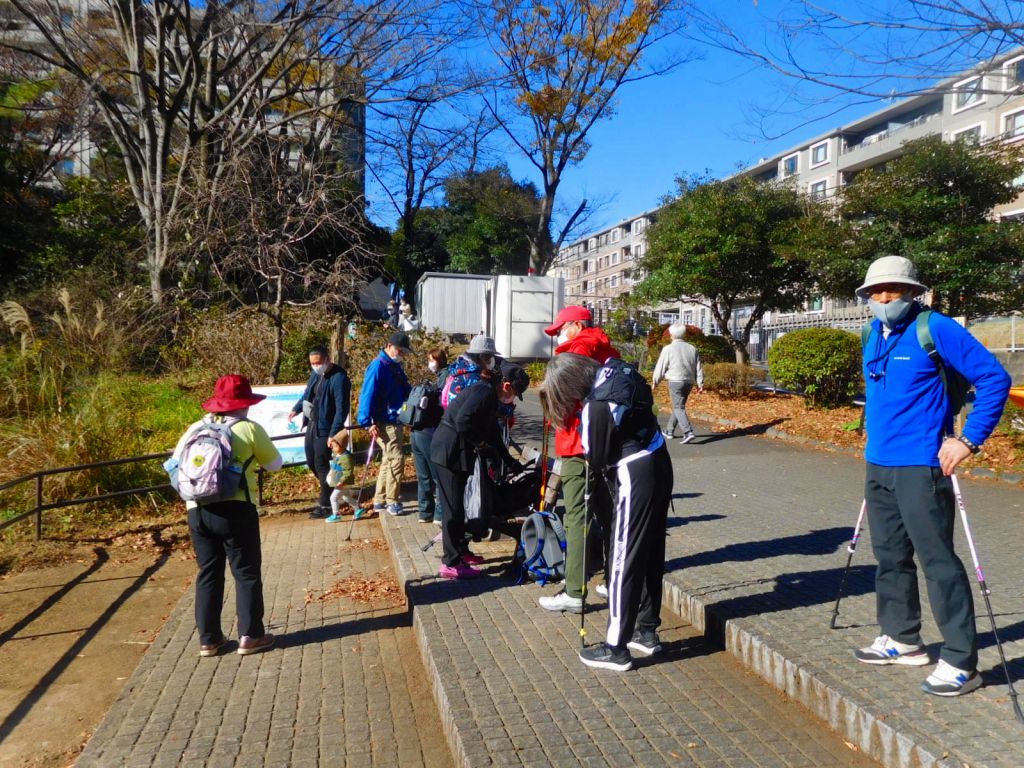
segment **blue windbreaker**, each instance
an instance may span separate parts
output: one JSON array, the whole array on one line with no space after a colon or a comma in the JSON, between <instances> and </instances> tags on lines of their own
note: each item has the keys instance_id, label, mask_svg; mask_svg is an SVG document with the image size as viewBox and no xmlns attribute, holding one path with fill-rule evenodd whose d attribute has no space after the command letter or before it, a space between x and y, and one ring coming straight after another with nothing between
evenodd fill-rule
<instances>
[{"instance_id":1,"label":"blue windbreaker","mask_svg":"<svg viewBox=\"0 0 1024 768\"><path fill-rule=\"evenodd\" d=\"M864 456L869 463L885 466L939 466L938 451L944 435L951 433L954 417L937 368L918 342L914 322L922 307L916 302L905 319L892 330L887 339L882 336L880 320L874 320L864 350L863 370L866 386L866 426L868 437ZM962 433L976 445L981 445L997 424L1006 401L1011 378L995 357L967 331L949 317L933 311L929 325L936 349L946 365L963 374L976 388L975 401Z\"/></svg>"},{"instance_id":2,"label":"blue windbreaker","mask_svg":"<svg viewBox=\"0 0 1024 768\"><path fill-rule=\"evenodd\" d=\"M357 422L359 426L368 427L373 423L396 423L399 410L411 391L411 387L400 363L394 361L382 350L366 369L358 403Z\"/></svg>"}]
</instances>

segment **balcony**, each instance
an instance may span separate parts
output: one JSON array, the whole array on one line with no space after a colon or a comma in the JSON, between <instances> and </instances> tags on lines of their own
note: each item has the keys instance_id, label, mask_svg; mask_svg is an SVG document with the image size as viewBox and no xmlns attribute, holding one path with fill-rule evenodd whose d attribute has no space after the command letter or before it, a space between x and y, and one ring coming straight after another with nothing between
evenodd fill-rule
<instances>
[{"instance_id":1,"label":"balcony","mask_svg":"<svg viewBox=\"0 0 1024 768\"><path fill-rule=\"evenodd\" d=\"M885 131L867 136L854 146L841 142L841 153L838 163L839 170L844 171L857 170L874 165L897 154L901 146L906 142L936 133L940 130L940 112L921 116L909 122L895 126Z\"/></svg>"}]
</instances>

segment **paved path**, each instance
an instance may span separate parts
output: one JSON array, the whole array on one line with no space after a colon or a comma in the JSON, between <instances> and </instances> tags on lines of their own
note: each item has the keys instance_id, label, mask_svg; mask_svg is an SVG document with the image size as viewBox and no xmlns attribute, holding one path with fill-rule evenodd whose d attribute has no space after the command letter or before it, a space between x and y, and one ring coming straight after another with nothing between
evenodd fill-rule
<instances>
[{"instance_id":1,"label":"paved path","mask_svg":"<svg viewBox=\"0 0 1024 768\"><path fill-rule=\"evenodd\" d=\"M303 517L263 522L265 595L270 630L279 637L276 650L243 658L233 653L200 660L193 616L193 592L190 588L175 608L150 649L76 764L101 768L121 766L219 766L305 768L316 766L451 766L451 760L401 596L364 605L347 599L317 600L328 589L349 576L394 577L377 520L357 522L354 542L343 542L349 526L310 521ZM234 596L229 586L224 617L224 630L232 629Z\"/></svg>"}]
</instances>

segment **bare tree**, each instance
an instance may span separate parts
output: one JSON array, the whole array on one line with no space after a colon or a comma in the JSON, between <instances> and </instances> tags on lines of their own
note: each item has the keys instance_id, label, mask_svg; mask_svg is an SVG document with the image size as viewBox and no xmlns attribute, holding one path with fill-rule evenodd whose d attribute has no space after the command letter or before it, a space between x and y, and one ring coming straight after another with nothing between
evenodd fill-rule
<instances>
[{"instance_id":1,"label":"bare tree","mask_svg":"<svg viewBox=\"0 0 1024 768\"><path fill-rule=\"evenodd\" d=\"M792 0L775 19L775 34L754 38L743 33L730 20L711 11L700 15L696 20L705 40L757 61L780 74L872 100L911 96L934 90L938 81L954 77L984 61L996 58L1024 45L1024 4L1017 2L989 2L985 0L907 0L901 3L838 4L827 0Z\"/></svg>"},{"instance_id":2,"label":"bare tree","mask_svg":"<svg viewBox=\"0 0 1024 768\"><path fill-rule=\"evenodd\" d=\"M34 31L32 37L6 38L4 45L34 57L41 71L62 71L86 86L122 156L131 189L146 229L145 256L153 302L161 302L175 254L181 252L170 239L184 218L195 222L196 212L185 210L183 202L217 201L219 184L239 153L295 125L304 127L348 112L371 99L401 100L403 84L446 45L445 25L450 14L440 0L375 0L360 4L347 0L293 0L284 4L261 0L243 3L214 0L199 8L186 0L95 0L87 17L68 20L67 7L58 0L10 0ZM205 184L205 194L193 194L186 184ZM200 218L211 220L209 208Z\"/></svg>"},{"instance_id":3,"label":"bare tree","mask_svg":"<svg viewBox=\"0 0 1024 768\"><path fill-rule=\"evenodd\" d=\"M531 241L531 267L540 275L549 270L560 246L588 206L585 200L570 213L556 235L551 234L558 189L566 170L583 159L589 150L588 133L597 121L612 116L618 91L629 83L669 71L687 60L683 54L673 53L660 63L648 62L652 46L681 30L689 0L567 0L549 3L520 0L492 0L482 11L482 25L504 76L504 87L495 87L486 103L509 139L541 175L542 206Z\"/></svg>"}]
</instances>

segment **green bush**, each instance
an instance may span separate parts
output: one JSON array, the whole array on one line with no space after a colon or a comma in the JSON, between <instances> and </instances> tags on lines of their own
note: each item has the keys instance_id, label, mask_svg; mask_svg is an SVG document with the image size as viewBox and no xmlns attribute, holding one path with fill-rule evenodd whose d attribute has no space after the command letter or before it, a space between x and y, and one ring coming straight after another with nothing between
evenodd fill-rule
<instances>
[{"instance_id":1,"label":"green bush","mask_svg":"<svg viewBox=\"0 0 1024 768\"><path fill-rule=\"evenodd\" d=\"M524 369L530 378L531 387L537 387L543 380L546 371L547 363L540 361L525 364Z\"/></svg>"},{"instance_id":2,"label":"green bush","mask_svg":"<svg viewBox=\"0 0 1024 768\"><path fill-rule=\"evenodd\" d=\"M861 379L861 346L858 334L831 328L808 328L787 333L773 344L768 354L768 364L772 378L779 386L803 391L809 407L831 408L846 405L856 392Z\"/></svg>"},{"instance_id":3,"label":"green bush","mask_svg":"<svg viewBox=\"0 0 1024 768\"><path fill-rule=\"evenodd\" d=\"M726 397L741 397L748 394L755 384L765 381L766 377L765 372L761 369L746 365L721 362L704 366L704 388Z\"/></svg>"},{"instance_id":4,"label":"green bush","mask_svg":"<svg viewBox=\"0 0 1024 768\"><path fill-rule=\"evenodd\" d=\"M684 340L696 347L700 355L703 365L722 363L735 363L735 351L725 337L717 335L700 336L687 334Z\"/></svg>"}]
</instances>

